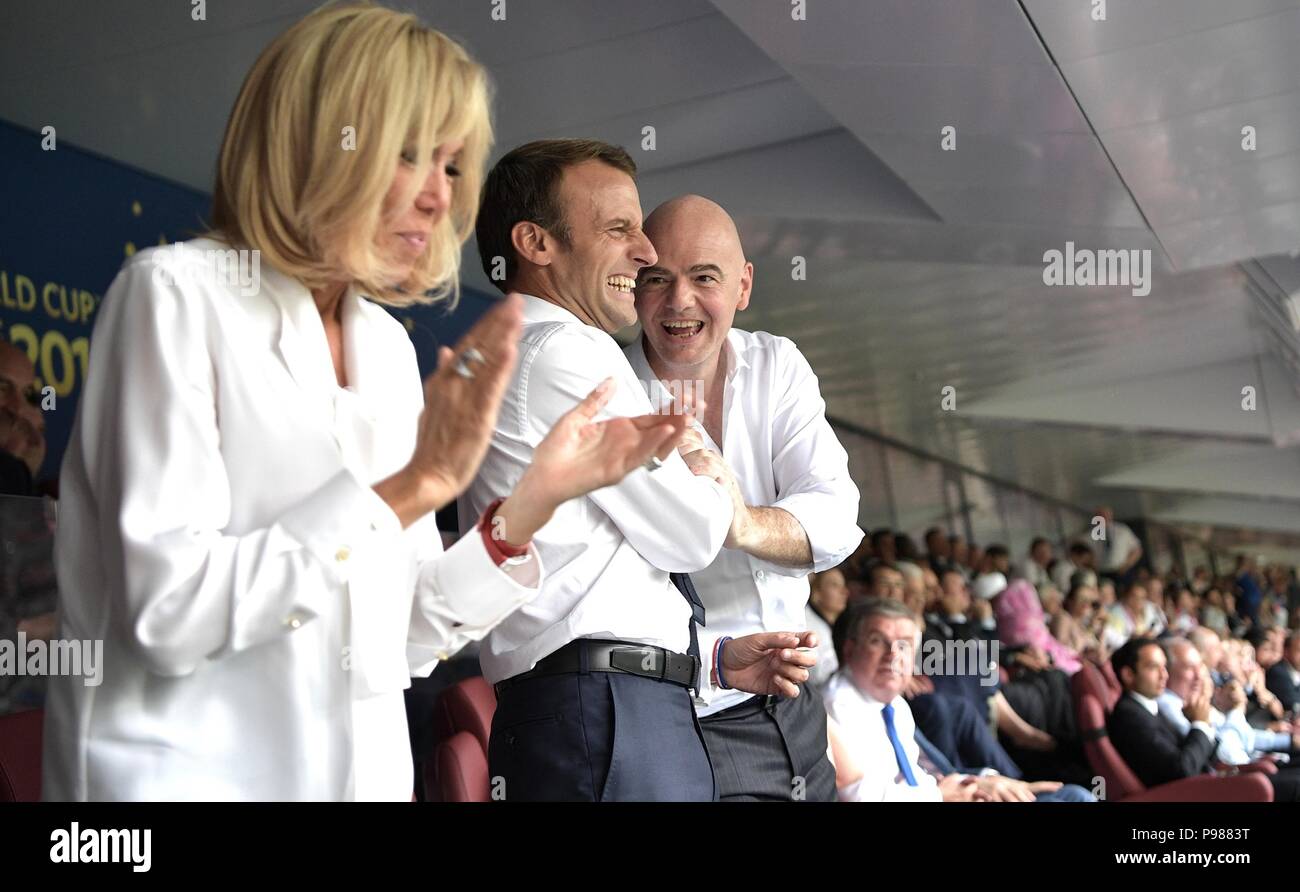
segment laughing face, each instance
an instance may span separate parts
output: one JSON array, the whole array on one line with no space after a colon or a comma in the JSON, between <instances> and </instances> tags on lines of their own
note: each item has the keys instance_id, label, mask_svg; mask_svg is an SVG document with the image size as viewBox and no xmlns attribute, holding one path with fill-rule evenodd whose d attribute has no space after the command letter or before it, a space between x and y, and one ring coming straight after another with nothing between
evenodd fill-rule
<instances>
[{"instance_id":1,"label":"laughing face","mask_svg":"<svg viewBox=\"0 0 1300 892\"><path fill-rule=\"evenodd\" d=\"M558 301L587 323L611 333L631 325L636 319L633 292L639 270L656 261L656 252L643 231L641 211L636 185L629 175L600 161L588 161L565 169L558 192L568 236L567 244L559 243L550 255L546 276Z\"/></svg>"},{"instance_id":2,"label":"laughing face","mask_svg":"<svg viewBox=\"0 0 1300 892\"><path fill-rule=\"evenodd\" d=\"M645 225L659 259L641 271L636 290L636 311L645 335L648 358L655 364L692 378L711 371L733 322L735 313L748 305L754 270L744 257L734 223L721 207L696 195L670 201L656 210Z\"/></svg>"}]
</instances>

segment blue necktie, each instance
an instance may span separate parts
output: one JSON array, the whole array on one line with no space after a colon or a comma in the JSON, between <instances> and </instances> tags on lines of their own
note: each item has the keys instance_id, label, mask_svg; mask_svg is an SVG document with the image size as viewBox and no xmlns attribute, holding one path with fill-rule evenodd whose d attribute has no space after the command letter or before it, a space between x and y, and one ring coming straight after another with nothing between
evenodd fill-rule
<instances>
[{"instance_id":1,"label":"blue necktie","mask_svg":"<svg viewBox=\"0 0 1300 892\"><path fill-rule=\"evenodd\" d=\"M894 709L892 704L886 704L882 710L888 737L894 750L898 765L909 786L914 787L918 785L896 730L894 722Z\"/></svg>"}]
</instances>

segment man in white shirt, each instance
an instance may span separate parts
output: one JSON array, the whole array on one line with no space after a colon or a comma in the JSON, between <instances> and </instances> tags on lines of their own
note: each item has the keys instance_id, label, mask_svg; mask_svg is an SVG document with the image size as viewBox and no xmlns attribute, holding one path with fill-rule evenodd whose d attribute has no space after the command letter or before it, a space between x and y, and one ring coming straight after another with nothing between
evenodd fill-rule
<instances>
[{"instance_id":1,"label":"man in white shirt","mask_svg":"<svg viewBox=\"0 0 1300 892\"><path fill-rule=\"evenodd\" d=\"M1140 541L1129 526L1115 520L1112 509L1108 506L1101 506L1096 511L1096 515L1104 521L1102 528L1101 553L1098 565L1100 573L1115 579L1118 586L1126 581L1142 556L1143 550Z\"/></svg>"},{"instance_id":2,"label":"man in white shirt","mask_svg":"<svg viewBox=\"0 0 1300 892\"><path fill-rule=\"evenodd\" d=\"M1300 732L1291 733L1253 728L1245 719L1246 694L1235 678L1216 691L1213 697L1225 710L1211 706L1209 723L1217 735L1216 759L1225 765L1236 766L1250 764L1255 758L1255 753L1274 752L1288 753L1291 749L1300 749ZM1166 689L1157 698L1160 715L1183 735L1190 731L1190 724L1183 711L1186 703L1197 698L1203 691L1212 690L1213 685L1200 653L1190 641L1179 637L1165 644L1169 676ZM1279 801L1291 798L1277 795Z\"/></svg>"},{"instance_id":3,"label":"man in white shirt","mask_svg":"<svg viewBox=\"0 0 1300 892\"><path fill-rule=\"evenodd\" d=\"M1052 798L1063 788L1059 782L1026 783L983 769L978 776L938 770L947 767L922 758L913 716L902 691L913 670L921 633L913 613L903 604L886 598L851 603L841 621L846 625L840 669L823 693L825 706L837 729L837 788L841 801L970 801L977 800L1032 801L1038 798Z\"/></svg>"},{"instance_id":4,"label":"man in white shirt","mask_svg":"<svg viewBox=\"0 0 1300 892\"><path fill-rule=\"evenodd\" d=\"M691 420L696 441L680 447L692 472L719 483L730 496L734 512L722 551L692 578L708 613L707 635L702 638L701 654L710 669L732 639L754 632L804 628L809 571L827 571L849 556L864 537L856 524L859 496L848 470L846 453L827 420L815 373L792 341L763 332L748 332L731 326L737 312L747 308L753 284L753 265L746 260L735 223L723 208L706 198L690 194L665 202L649 216L644 229L659 257L639 273L635 304L643 335L623 351L654 404L703 398L705 411ZM834 772L826 758L825 714L815 696L783 701L726 689L730 681L718 676L721 691L702 690L698 708L723 800L834 800ZM803 633L801 646L816 649L816 635Z\"/></svg>"},{"instance_id":5,"label":"man in white shirt","mask_svg":"<svg viewBox=\"0 0 1300 892\"><path fill-rule=\"evenodd\" d=\"M633 472L617 484L563 504L532 540L549 572L536 599L492 630L479 654L485 677L497 686L498 703L489 744L490 769L508 800L712 800L715 796L714 777L689 692L710 687L697 655L696 628L706 617L686 574L711 564L733 525L733 500L721 483L693 474L676 451L664 461ZM511 150L495 166L486 180L476 230L483 268L502 290L524 292L524 323L513 380L507 388L488 455L462 501L461 517L472 517L511 487L531 461L537 444L563 410L607 377L615 381L607 415L635 417L655 409L610 333L634 323L633 288L638 270L655 262L657 254L643 232L633 159L622 149L592 140L542 140ZM814 659L795 650L800 637L792 632L751 635L726 647L722 667L729 685L757 693L792 693Z\"/></svg>"}]
</instances>

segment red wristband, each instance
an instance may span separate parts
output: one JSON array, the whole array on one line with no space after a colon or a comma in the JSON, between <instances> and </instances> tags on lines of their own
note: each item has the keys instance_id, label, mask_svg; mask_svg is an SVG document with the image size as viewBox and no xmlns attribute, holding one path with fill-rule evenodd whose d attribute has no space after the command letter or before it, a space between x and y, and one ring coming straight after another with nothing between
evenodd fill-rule
<instances>
[{"instance_id":1,"label":"red wristband","mask_svg":"<svg viewBox=\"0 0 1300 892\"><path fill-rule=\"evenodd\" d=\"M493 519L497 510L505 500L499 497L486 508L479 522L478 527L488 553L499 567L508 559L520 557L528 553L529 547L528 542L521 546L511 545L502 538L496 538L492 531L494 526Z\"/></svg>"}]
</instances>

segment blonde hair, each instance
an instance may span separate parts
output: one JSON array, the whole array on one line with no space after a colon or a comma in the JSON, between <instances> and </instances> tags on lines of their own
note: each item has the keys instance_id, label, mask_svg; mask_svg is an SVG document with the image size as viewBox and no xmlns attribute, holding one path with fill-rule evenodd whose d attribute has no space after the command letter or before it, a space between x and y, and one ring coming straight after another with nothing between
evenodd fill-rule
<instances>
[{"instance_id":1,"label":"blonde hair","mask_svg":"<svg viewBox=\"0 0 1300 892\"><path fill-rule=\"evenodd\" d=\"M486 159L491 146L490 89L486 73L457 43L412 16L362 1L321 7L285 31L264 50L248 73L230 116L220 153L213 203L213 231L235 244L260 251L264 260L312 289L345 280L378 302L398 307L458 297L461 248L473 229ZM425 249L409 275L375 249L375 237L383 223L383 202L405 150L416 151L415 174L396 207L408 208L429 172L436 146L464 139L449 210L436 224ZM350 133L355 149L346 148Z\"/></svg>"}]
</instances>

